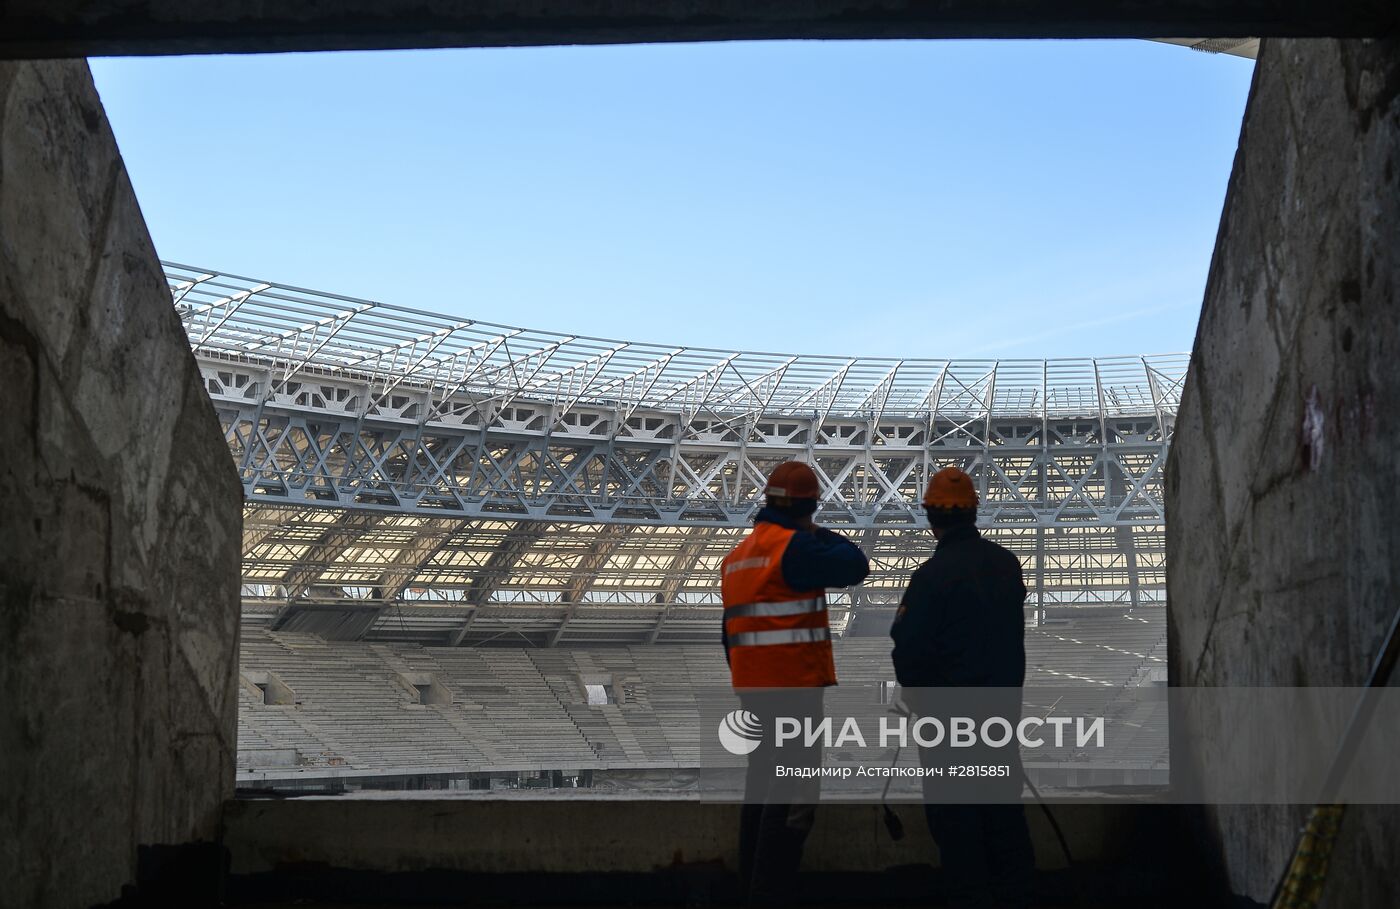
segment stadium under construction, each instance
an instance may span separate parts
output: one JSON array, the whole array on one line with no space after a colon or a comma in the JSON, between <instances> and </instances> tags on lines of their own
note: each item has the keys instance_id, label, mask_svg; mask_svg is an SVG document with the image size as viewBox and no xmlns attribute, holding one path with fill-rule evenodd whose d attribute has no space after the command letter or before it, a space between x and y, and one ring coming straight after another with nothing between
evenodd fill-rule
<instances>
[{"instance_id":1,"label":"stadium under construction","mask_svg":"<svg viewBox=\"0 0 1400 909\"><path fill-rule=\"evenodd\" d=\"M918 499L931 474L949 464L966 469L979 483L983 531L1019 554L1028 582L1030 683L1099 688L1087 710L1105 711L1122 688L1165 681L1163 468L1186 367L1185 355L1053 361L872 360L692 349L594 339L502 326L167 263L171 291L244 486L243 637L239 779L261 787L495 778L637 779L634 770L693 769L698 763L696 690L728 683L719 639L719 562L748 526L772 466L794 457L815 465L824 487L818 519L857 538L874 565L866 584L829 595L842 680L879 684L892 679L887 632L909 574L933 549ZM1103 783L1166 781L1165 729L1107 766L1065 763L1069 777Z\"/></svg>"},{"instance_id":2,"label":"stadium under construction","mask_svg":"<svg viewBox=\"0 0 1400 909\"><path fill-rule=\"evenodd\" d=\"M974 479L983 530L1022 562L1028 695L1049 711L1107 718L1132 732L1096 756L1071 743L1026 757L1054 812L1027 811L1044 906L1382 907L1399 905L1396 800L1339 797L1360 732L1400 728L1374 698L1396 666L1400 485L1395 482L1400 209L1400 11L1376 3L815 3L493 4L330 1L294 9L206 0L128 4L54 2L0 8L0 406L8 432L0 508L0 903L36 907L346 904L725 905L738 901L740 805L695 792L716 727L700 692L726 686L718 564L753 519L768 471L789 458L810 463L822 489L816 520L853 538L871 557L865 583L829 594L838 685L827 693L887 714L895 696L887 636L908 577L935 546L916 501L935 471L956 465ZM529 315L443 315L410 299L376 302L159 260L83 56L764 39L1203 36L1175 41L1258 57L1191 352L1058 360L891 359L715 349L603 339L512 326ZM822 802L793 899L856 906L936 903L945 878L913 801L883 806L876 795ZM1347 708L1305 715L1307 734L1248 739L1222 711L1176 709L1196 693L1333 692ZM1225 766L1269 780L1300 769L1317 773L1304 799L1184 798L1182 781ZM1145 723L1144 692L1171 700L1171 726Z\"/></svg>"}]
</instances>

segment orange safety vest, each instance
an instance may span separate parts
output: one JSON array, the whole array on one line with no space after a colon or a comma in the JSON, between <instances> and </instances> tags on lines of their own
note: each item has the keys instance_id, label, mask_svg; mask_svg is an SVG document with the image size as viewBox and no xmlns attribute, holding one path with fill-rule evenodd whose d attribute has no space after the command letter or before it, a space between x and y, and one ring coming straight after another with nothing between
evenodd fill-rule
<instances>
[{"instance_id":1,"label":"orange safety vest","mask_svg":"<svg viewBox=\"0 0 1400 909\"><path fill-rule=\"evenodd\" d=\"M795 531L771 522L759 522L745 539L728 554L722 562L722 598L732 683L735 688L821 687L837 684L824 590L796 591L784 581L781 569L782 557Z\"/></svg>"}]
</instances>

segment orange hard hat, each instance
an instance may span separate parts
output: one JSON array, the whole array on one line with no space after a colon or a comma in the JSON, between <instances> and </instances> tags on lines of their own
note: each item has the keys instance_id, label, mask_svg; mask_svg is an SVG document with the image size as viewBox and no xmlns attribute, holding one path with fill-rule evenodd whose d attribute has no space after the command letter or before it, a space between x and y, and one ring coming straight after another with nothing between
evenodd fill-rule
<instances>
[{"instance_id":1,"label":"orange hard hat","mask_svg":"<svg viewBox=\"0 0 1400 909\"><path fill-rule=\"evenodd\" d=\"M808 464L798 461L784 461L770 473L764 495L797 499L816 499L820 497L820 486L816 474Z\"/></svg>"},{"instance_id":2,"label":"orange hard hat","mask_svg":"<svg viewBox=\"0 0 1400 909\"><path fill-rule=\"evenodd\" d=\"M924 494L922 502L925 507L952 509L974 509L978 507L979 501L972 478L958 467L950 466L940 470L932 477Z\"/></svg>"}]
</instances>

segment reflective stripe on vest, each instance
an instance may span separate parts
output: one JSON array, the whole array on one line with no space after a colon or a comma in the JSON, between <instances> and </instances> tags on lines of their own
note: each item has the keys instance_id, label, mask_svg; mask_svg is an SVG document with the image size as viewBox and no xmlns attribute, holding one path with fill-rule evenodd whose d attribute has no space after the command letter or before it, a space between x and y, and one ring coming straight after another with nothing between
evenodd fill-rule
<instances>
[{"instance_id":1,"label":"reflective stripe on vest","mask_svg":"<svg viewBox=\"0 0 1400 909\"><path fill-rule=\"evenodd\" d=\"M765 617L795 615L811 612L818 612L826 608L825 598L817 598L787 601L751 603L724 607L725 620L742 617Z\"/></svg>"},{"instance_id":2,"label":"reflective stripe on vest","mask_svg":"<svg viewBox=\"0 0 1400 909\"><path fill-rule=\"evenodd\" d=\"M795 590L786 583L782 571L783 556L796 531L770 522L758 522L750 533L725 557L720 570L724 622L733 687L740 689L818 687L837 684L825 594L821 589Z\"/></svg>"},{"instance_id":3,"label":"reflective stripe on vest","mask_svg":"<svg viewBox=\"0 0 1400 909\"><path fill-rule=\"evenodd\" d=\"M793 629L747 632L731 635L729 640L732 647L739 647L773 645L800 643L810 643L830 640L829 628L798 628Z\"/></svg>"}]
</instances>

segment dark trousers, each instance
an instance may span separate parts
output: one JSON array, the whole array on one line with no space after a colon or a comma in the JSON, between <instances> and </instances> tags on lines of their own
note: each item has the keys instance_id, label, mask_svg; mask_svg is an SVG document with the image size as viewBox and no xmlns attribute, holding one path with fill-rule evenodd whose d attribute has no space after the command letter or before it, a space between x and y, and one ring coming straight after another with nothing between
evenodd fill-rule
<instances>
[{"instance_id":1,"label":"dark trousers","mask_svg":"<svg viewBox=\"0 0 1400 909\"><path fill-rule=\"evenodd\" d=\"M1009 767L1007 775L987 778L925 777L923 783L925 813L930 832L939 847L942 875L952 909L1022 909L1032 902L1035 864L1034 853L1022 803L1023 775L1019 750L1013 745L1000 748L985 746L958 749L947 747L919 748L922 766L947 768L956 765L988 765ZM1013 726L1020 718L1020 695L1009 691L925 690L906 693L917 716L971 715L978 725L988 716L1006 717Z\"/></svg>"},{"instance_id":2,"label":"dark trousers","mask_svg":"<svg viewBox=\"0 0 1400 909\"><path fill-rule=\"evenodd\" d=\"M822 717L823 689L794 689L781 691L746 692L740 695L741 706L757 715L765 728L761 746L748 756L739 838L741 895L748 906L780 906L793 904L803 848L815 818L815 803L820 796L820 780L777 776L777 767L820 767L821 747L807 748L792 740L779 749L773 746L773 732L776 716Z\"/></svg>"},{"instance_id":3,"label":"dark trousers","mask_svg":"<svg viewBox=\"0 0 1400 909\"><path fill-rule=\"evenodd\" d=\"M1022 804L925 804L925 812L930 832L939 847L942 871L950 906L954 909L991 909L1023 909L1031 904L1034 869L1034 855Z\"/></svg>"}]
</instances>

